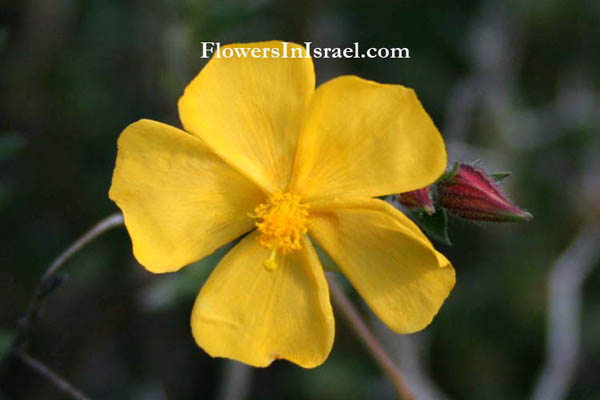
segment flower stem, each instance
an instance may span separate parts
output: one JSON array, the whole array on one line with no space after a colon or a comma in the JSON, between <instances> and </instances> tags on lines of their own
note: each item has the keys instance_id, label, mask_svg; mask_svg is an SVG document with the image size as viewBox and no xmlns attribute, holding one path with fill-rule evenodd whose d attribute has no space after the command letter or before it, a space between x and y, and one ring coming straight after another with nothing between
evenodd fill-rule
<instances>
[{"instance_id":1,"label":"flower stem","mask_svg":"<svg viewBox=\"0 0 600 400\"><path fill-rule=\"evenodd\" d=\"M403 376L378 339L376 338L344 292L335 281L334 276L330 273L326 273L332 301L352 328L359 339L361 340L372 356L392 382L395 390L400 400L413 400L414 396L409 389Z\"/></svg>"}]
</instances>

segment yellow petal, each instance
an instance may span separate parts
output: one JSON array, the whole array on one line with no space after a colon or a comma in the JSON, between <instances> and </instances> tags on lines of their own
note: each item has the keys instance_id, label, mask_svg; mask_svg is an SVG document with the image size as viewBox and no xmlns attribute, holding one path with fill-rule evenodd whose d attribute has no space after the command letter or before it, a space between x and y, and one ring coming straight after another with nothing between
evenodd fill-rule
<instances>
[{"instance_id":1,"label":"yellow petal","mask_svg":"<svg viewBox=\"0 0 600 400\"><path fill-rule=\"evenodd\" d=\"M323 84L316 90L311 103L306 123L301 133L295 167L290 190L302 195L307 200L336 197L340 195L373 197L387 194L405 192L426 186L436 180L446 168L446 154L444 144L439 132L417 98L413 90L399 85L381 84L351 76L342 76Z\"/></svg>"},{"instance_id":2,"label":"yellow petal","mask_svg":"<svg viewBox=\"0 0 600 400\"><path fill-rule=\"evenodd\" d=\"M453 268L443 255L436 252L428 240L414 231L410 221L401 213L381 200L371 199L332 201L326 208L322 203L318 209L311 209L310 233L328 253L378 317L392 329L399 333L408 333L420 330L429 324L454 286L455 276Z\"/></svg>"},{"instance_id":3,"label":"yellow petal","mask_svg":"<svg viewBox=\"0 0 600 400\"><path fill-rule=\"evenodd\" d=\"M204 140L212 149L231 165L242 171L267 191L283 190L288 183L297 143L300 124L315 86L314 69L311 58L241 58L235 55L231 58L218 57L214 56L188 86L179 101L179 114L185 129ZM245 48L251 48L259 52L276 49L283 55L284 42L266 42L235 44L221 47L221 54L225 56L227 51L241 51ZM286 42L288 57L294 49L304 51L303 47Z\"/></svg>"},{"instance_id":4,"label":"yellow petal","mask_svg":"<svg viewBox=\"0 0 600 400\"><path fill-rule=\"evenodd\" d=\"M263 262L269 257L269 250L259 244L256 233L252 233L227 254L213 272L199 293L192 313L191 324L194 337L198 345L213 357L226 357L259 367L268 366L274 359L286 359L306 368L316 367L325 361L331 349L334 336L334 323L327 284L316 254L308 239L303 237L303 248L283 256L277 255L277 269L267 270Z\"/></svg>"},{"instance_id":5,"label":"yellow petal","mask_svg":"<svg viewBox=\"0 0 600 400\"><path fill-rule=\"evenodd\" d=\"M264 199L264 195L251 181L234 170L207 149L201 141L185 132L165 124L148 120L140 120L127 127L122 133L118 141L118 154L109 196L123 211L125 224L132 239L134 255L140 263L150 271L158 273L174 271L211 253L219 247L253 228L253 220L247 216Z\"/></svg>"}]
</instances>

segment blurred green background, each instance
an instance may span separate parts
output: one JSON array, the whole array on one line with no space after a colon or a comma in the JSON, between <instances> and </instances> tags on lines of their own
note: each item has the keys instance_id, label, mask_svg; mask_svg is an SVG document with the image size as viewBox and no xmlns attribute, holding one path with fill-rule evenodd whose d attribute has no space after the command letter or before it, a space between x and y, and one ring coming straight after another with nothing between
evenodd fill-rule
<instances>
[{"instance_id":1,"label":"blurred green background","mask_svg":"<svg viewBox=\"0 0 600 400\"><path fill-rule=\"evenodd\" d=\"M358 302L404 371L420 399L530 399L546 359L547 319L548 280L553 267L568 246L584 232L597 232L600 209L600 28L600 2L567 0L418 2L394 1L234 1L0 0L0 351L6 346L36 284L52 259L89 227L118 208L107 198L116 152L116 140L123 127L140 118L149 118L179 126L176 104L185 86L207 61L200 58L201 41L237 42L276 39L330 46L409 47L411 58L402 60L360 59L315 59L318 84L340 74L355 74L369 79L412 86L446 138L450 160L476 161L490 172L512 170L514 175L502 184L513 200L536 216L531 223L510 225L470 224L453 219L449 230L454 246L438 246L456 266L458 283L440 313L423 333L400 338L379 325L364 306ZM336 341L329 361L315 370L305 370L283 361L266 369L244 370L209 357L194 344L188 324L194 298L218 255L174 275L152 275L135 263L125 229L116 229L89 246L67 265L68 279L49 298L31 341L30 352L95 399L168 399L227 398L232 383L244 386L248 398L325 399L392 399L392 387L339 316L336 322ZM582 261L577 252L562 257L566 280L582 281L581 304L569 315L582 325L568 340L581 340L574 368L567 368L562 377L573 376L564 399L600 399L600 273L595 240L582 241L590 256ZM62 399L64 395L17 360L8 357L0 368L0 399ZM587 262L587 274L581 274L578 263Z\"/></svg>"}]
</instances>

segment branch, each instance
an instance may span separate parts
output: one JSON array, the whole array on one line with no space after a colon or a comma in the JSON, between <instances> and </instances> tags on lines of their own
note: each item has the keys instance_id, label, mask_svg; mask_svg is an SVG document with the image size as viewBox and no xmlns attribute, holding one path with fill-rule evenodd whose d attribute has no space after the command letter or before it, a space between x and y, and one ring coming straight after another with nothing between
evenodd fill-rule
<instances>
[{"instance_id":1,"label":"branch","mask_svg":"<svg viewBox=\"0 0 600 400\"><path fill-rule=\"evenodd\" d=\"M123 224L123 218L121 214L115 213L102 220L77 240L55 259L46 270L34 291L28 307L25 313L19 320L15 338L7 355L11 354L18 358L25 364L37 372L62 391L77 400L90 400L88 397L42 363L25 352L28 339L33 326L39 315L43 302L47 296L57 285L56 275L66 262L75 254L103 233L113 228Z\"/></svg>"},{"instance_id":2,"label":"branch","mask_svg":"<svg viewBox=\"0 0 600 400\"><path fill-rule=\"evenodd\" d=\"M23 347L26 343L33 324L37 318L44 300L54 286L54 278L66 261L89 243L102 234L110 229L123 224L123 216L119 213L115 213L102 220L77 240L54 260L50 265L42 277L34 292L24 316L20 318L14 343L12 348Z\"/></svg>"},{"instance_id":3,"label":"branch","mask_svg":"<svg viewBox=\"0 0 600 400\"><path fill-rule=\"evenodd\" d=\"M63 378L54 372L41 362L22 351L18 351L13 353L25 364L37 372L46 379L54 384L54 386L72 398L78 400L92 400L76 388Z\"/></svg>"},{"instance_id":4,"label":"branch","mask_svg":"<svg viewBox=\"0 0 600 400\"><path fill-rule=\"evenodd\" d=\"M371 312L374 331L388 350L391 358L400 366L408 383L413 391L415 398L422 400L448 400L449 398L434 382L429 375L427 361L430 345L430 340L428 332L424 331L408 335L400 335L396 334L392 331L373 314Z\"/></svg>"},{"instance_id":5,"label":"branch","mask_svg":"<svg viewBox=\"0 0 600 400\"><path fill-rule=\"evenodd\" d=\"M548 279L549 291L548 295L547 348L547 360L540 374L532 396L532 400L558 400L565 397L569 388L577 362L580 348L580 326L581 288L582 284L598 260L600 249L600 228L592 226L584 227L571 244L555 262L552 268Z\"/></svg>"},{"instance_id":6,"label":"branch","mask_svg":"<svg viewBox=\"0 0 600 400\"><path fill-rule=\"evenodd\" d=\"M404 400L412 400L414 398L406 383L406 382L400 371L388 354L382 345L370 330L358 312L354 307L349 299L335 281L335 278L329 274L326 274L330 289L331 299L360 339L371 354L374 359L388 376L392 382L399 399Z\"/></svg>"}]
</instances>

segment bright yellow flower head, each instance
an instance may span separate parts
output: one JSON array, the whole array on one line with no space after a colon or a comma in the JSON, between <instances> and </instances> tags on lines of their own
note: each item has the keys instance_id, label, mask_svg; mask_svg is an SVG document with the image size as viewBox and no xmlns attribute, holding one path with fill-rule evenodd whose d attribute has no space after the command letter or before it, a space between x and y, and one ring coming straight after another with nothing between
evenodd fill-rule
<instances>
[{"instance_id":1,"label":"bright yellow flower head","mask_svg":"<svg viewBox=\"0 0 600 400\"><path fill-rule=\"evenodd\" d=\"M212 58L186 89L179 102L179 112L185 131L155 121L141 120L128 126L119 137L117 158L110 195L123 212L137 260L150 271L160 273L175 271L212 253L221 246L249 232L221 261L200 291L190 319L195 340L209 355L234 359L256 366L266 366L276 359L286 359L306 368L321 365L330 353L334 336L334 323L325 276L312 243L313 239L327 252L380 319L398 333L416 332L429 324L455 283L454 270L446 258L437 252L415 224L395 208L374 197L414 190L435 182L446 166L446 153L441 136L411 89L398 85L381 84L352 76L342 76L315 87L314 69L311 58ZM276 41L228 46L235 47L282 48L283 43Z\"/></svg>"}]
</instances>

